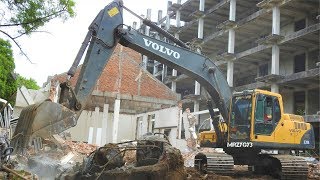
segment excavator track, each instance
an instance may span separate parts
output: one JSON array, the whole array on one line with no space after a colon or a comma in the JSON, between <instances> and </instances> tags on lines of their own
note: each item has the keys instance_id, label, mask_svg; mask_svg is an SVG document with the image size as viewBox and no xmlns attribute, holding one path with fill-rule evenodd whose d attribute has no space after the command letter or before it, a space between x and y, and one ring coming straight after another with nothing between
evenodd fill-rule
<instances>
[{"instance_id":1,"label":"excavator track","mask_svg":"<svg viewBox=\"0 0 320 180\"><path fill-rule=\"evenodd\" d=\"M212 172L216 174L225 175L230 175L234 174L234 162L233 157L227 154L223 153L199 153L199 154L195 156L195 167L199 169L200 171L205 172Z\"/></svg>"},{"instance_id":2,"label":"excavator track","mask_svg":"<svg viewBox=\"0 0 320 180\"><path fill-rule=\"evenodd\" d=\"M281 179L307 179L308 173L308 165L307 163L302 157L289 155L272 155L272 157L277 158L280 162L282 167L281 170Z\"/></svg>"}]
</instances>

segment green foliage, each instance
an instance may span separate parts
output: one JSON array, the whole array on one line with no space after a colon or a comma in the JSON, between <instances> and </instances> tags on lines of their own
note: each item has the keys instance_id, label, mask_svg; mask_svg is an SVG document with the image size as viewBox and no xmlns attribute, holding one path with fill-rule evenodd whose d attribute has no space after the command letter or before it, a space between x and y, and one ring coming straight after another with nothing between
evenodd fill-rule
<instances>
[{"instance_id":1,"label":"green foliage","mask_svg":"<svg viewBox=\"0 0 320 180\"><path fill-rule=\"evenodd\" d=\"M13 72L15 67L12 50L11 51L11 46L9 42L2 39L0 39L0 97L10 101L11 99L12 101L12 96L16 91L17 86L15 80L12 76L12 72Z\"/></svg>"},{"instance_id":2,"label":"green foliage","mask_svg":"<svg viewBox=\"0 0 320 180\"><path fill-rule=\"evenodd\" d=\"M37 84L35 80L31 78L27 79L28 78L23 77L20 75L18 75L17 78L17 86L19 87L24 86L28 89L32 89L37 90L41 88L37 85Z\"/></svg>"},{"instance_id":3,"label":"green foliage","mask_svg":"<svg viewBox=\"0 0 320 180\"><path fill-rule=\"evenodd\" d=\"M5 13L10 16L10 20L5 24L1 24L0 26L18 26L21 28L17 31L21 34L30 34L31 32L36 30L52 19L57 18L61 18L64 20L75 15L74 9L75 3L73 0L0 0L4 5L4 7L7 7L10 12Z\"/></svg>"}]
</instances>

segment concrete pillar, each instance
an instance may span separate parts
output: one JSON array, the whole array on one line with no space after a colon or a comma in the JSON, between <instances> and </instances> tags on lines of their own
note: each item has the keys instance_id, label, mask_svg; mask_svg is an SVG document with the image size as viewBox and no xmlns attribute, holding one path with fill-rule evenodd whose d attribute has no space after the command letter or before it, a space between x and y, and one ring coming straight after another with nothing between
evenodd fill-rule
<instances>
[{"instance_id":1,"label":"concrete pillar","mask_svg":"<svg viewBox=\"0 0 320 180\"><path fill-rule=\"evenodd\" d=\"M271 74L277 74L278 76L279 72L279 56L280 50L278 45L272 45L272 55L271 70Z\"/></svg>"},{"instance_id":2,"label":"concrete pillar","mask_svg":"<svg viewBox=\"0 0 320 180\"><path fill-rule=\"evenodd\" d=\"M113 128L112 139L112 143L117 143L118 127L119 122L120 108L120 100L118 97L115 101L114 106L114 115Z\"/></svg>"},{"instance_id":3,"label":"concrete pillar","mask_svg":"<svg viewBox=\"0 0 320 180\"><path fill-rule=\"evenodd\" d=\"M205 4L205 0L200 0L199 6L199 10L202 11L204 11Z\"/></svg>"},{"instance_id":4,"label":"concrete pillar","mask_svg":"<svg viewBox=\"0 0 320 180\"><path fill-rule=\"evenodd\" d=\"M174 92L176 92L176 81L172 81L171 86L171 90ZM173 68L172 75L172 76L176 77L177 75L177 71L174 69Z\"/></svg>"},{"instance_id":5,"label":"concrete pillar","mask_svg":"<svg viewBox=\"0 0 320 180\"><path fill-rule=\"evenodd\" d=\"M309 97L308 99L309 94L307 93L310 91L306 90L305 91L305 115L308 115L309 113L308 109L309 111L309 99L308 101Z\"/></svg>"},{"instance_id":6,"label":"concrete pillar","mask_svg":"<svg viewBox=\"0 0 320 180\"><path fill-rule=\"evenodd\" d=\"M92 113L93 120L92 124L93 130L93 134L92 143L97 143L97 129L99 126L98 122L99 120L99 113L100 109L99 107L95 107L95 111L93 112Z\"/></svg>"},{"instance_id":7,"label":"concrete pillar","mask_svg":"<svg viewBox=\"0 0 320 180\"><path fill-rule=\"evenodd\" d=\"M271 70L271 74L274 74L279 75L279 46L275 44L276 45L272 45L272 55ZM271 84L271 91L277 93L279 92L279 88L277 84L276 83L272 83L274 84Z\"/></svg>"},{"instance_id":8,"label":"concrete pillar","mask_svg":"<svg viewBox=\"0 0 320 180\"><path fill-rule=\"evenodd\" d=\"M108 116L109 104L104 104L103 109L102 124L102 129L101 144L102 146L108 143L107 140L107 128L108 128L107 124L108 120Z\"/></svg>"},{"instance_id":9,"label":"concrete pillar","mask_svg":"<svg viewBox=\"0 0 320 180\"><path fill-rule=\"evenodd\" d=\"M278 84L274 83L272 83L271 86L271 92L279 93L279 88Z\"/></svg>"},{"instance_id":10,"label":"concrete pillar","mask_svg":"<svg viewBox=\"0 0 320 180\"><path fill-rule=\"evenodd\" d=\"M139 25L139 32L143 33L142 24L143 26L143 20L140 20ZM141 14L141 16L140 14L141 18L143 18L144 20L145 16L146 15Z\"/></svg>"},{"instance_id":11,"label":"concrete pillar","mask_svg":"<svg viewBox=\"0 0 320 180\"><path fill-rule=\"evenodd\" d=\"M310 62L309 57L309 51L306 51L305 54L305 71L309 70L309 60Z\"/></svg>"},{"instance_id":12,"label":"concrete pillar","mask_svg":"<svg viewBox=\"0 0 320 180\"><path fill-rule=\"evenodd\" d=\"M159 63L158 62L154 60L153 74L154 76L157 72L158 73L159 70L158 69ZM158 33L155 35L156 40L157 39L160 39L160 37Z\"/></svg>"},{"instance_id":13,"label":"concrete pillar","mask_svg":"<svg viewBox=\"0 0 320 180\"><path fill-rule=\"evenodd\" d=\"M180 11L178 11L180 10L176 11L176 26L178 29L181 25L180 19L181 15ZM174 81L172 81L171 86L171 90L174 92L176 92L176 82ZM172 71L172 76L175 76L173 77L177 76L177 72L174 68ZM179 34L177 33L175 33L174 36L179 39ZM177 0L177 3L180 4L181 4L181 0Z\"/></svg>"},{"instance_id":14,"label":"concrete pillar","mask_svg":"<svg viewBox=\"0 0 320 180\"><path fill-rule=\"evenodd\" d=\"M228 30L228 53L233 54L234 54L235 40L235 30L232 28ZM230 60L227 63L227 81L230 87L233 87L233 82L234 66L234 62ZM230 0L229 18L230 21L235 21L236 17L236 0Z\"/></svg>"},{"instance_id":15,"label":"concrete pillar","mask_svg":"<svg viewBox=\"0 0 320 180\"><path fill-rule=\"evenodd\" d=\"M229 29L228 38L228 53L232 53L232 54L234 53L235 39L235 30L233 29Z\"/></svg>"},{"instance_id":16,"label":"concrete pillar","mask_svg":"<svg viewBox=\"0 0 320 180\"><path fill-rule=\"evenodd\" d=\"M182 129L182 121L183 115L182 110L179 110L179 119L178 126L179 124L178 131L178 139L181 139Z\"/></svg>"},{"instance_id":17,"label":"concrete pillar","mask_svg":"<svg viewBox=\"0 0 320 180\"><path fill-rule=\"evenodd\" d=\"M271 70L271 74L279 75L279 58L280 50L278 45L277 44L273 44L275 45L272 45L272 51ZM280 9L278 6L274 6L272 9L272 34L280 35ZM274 92L278 93L279 91L279 87L276 83L272 83L274 84L271 84L271 91Z\"/></svg>"},{"instance_id":18,"label":"concrete pillar","mask_svg":"<svg viewBox=\"0 0 320 180\"><path fill-rule=\"evenodd\" d=\"M229 16L229 20L234 21L235 21L236 13L236 0L230 0L230 7Z\"/></svg>"},{"instance_id":19,"label":"concrete pillar","mask_svg":"<svg viewBox=\"0 0 320 180\"><path fill-rule=\"evenodd\" d=\"M198 37L199 39L203 39L203 34L204 20L203 18L199 18L198 23ZM203 12L204 11L205 1L206 0L200 0L199 8L200 9L198 10Z\"/></svg>"},{"instance_id":20,"label":"concrete pillar","mask_svg":"<svg viewBox=\"0 0 320 180\"><path fill-rule=\"evenodd\" d=\"M147 19L151 20L151 9L147 9ZM148 26L146 26L146 33L145 33L148 37L150 33L150 27Z\"/></svg>"},{"instance_id":21,"label":"concrete pillar","mask_svg":"<svg viewBox=\"0 0 320 180\"><path fill-rule=\"evenodd\" d=\"M162 72L162 83L167 75L167 66L163 64L162 67L163 65Z\"/></svg>"},{"instance_id":22,"label":"concrete pillar","mask_svg":"<svg viewBox=\"0 0 320 180\"><path fill-rule=\"evenodd\" d=\"M274 6L272 9L272 34L275 34L280 35L280 8L278 6Z\"/></svg>"},{"instance_id":23,"label":"concrete pillar","mask_svg":"<svg viewBox=\"0 0 320 180\"><path fill-rule=\"evenodd\" d=\"M227 81L230 87L233 87L233 76L234 66L234 62L232 61L228 61L227 64Z\"/></svg>"},{"instance_id":24,"label":"concrete pillar","mask_svg":"<svg viewBox=\"0 0 320 180\"><path fill-rule=\"evenodd\" d=\"M203 30L204 22L203 18L199 18L198 25L198 37L199 39L203 39Z\"/></svg>"},{"instance_id":25,"label":"concrete pillar","mask_svg":"<svg viewBox=\"0 0 320 180\"><path fill-rule=\"evenodd\" d=\"M147 69L148 59L148 57L144 55L142 56L143 60L143 69ZM145 26L145 35L149 36L150 34L150 28L149 26ZM147 9L147 19L151 20L151 9Z\"/></svg>"},{"instance_id":26,"label":"concrete pillar","mask_svg":"<svg viewBox=\"0 0 320 180\"><path fill-rule=\"evenodd\" d=\"M158 21L159 23L162 18L162 10L159 10L158 13ZM158 25L161 26L161 24Z\"/></svg>"},{"instance_id":27,"label":"concrete pillar","mask_svg":"<svg viewBox=\"0 0 320 180\"><path fill-rule=\"evenodd\" d=\"M200 86L200 82L199 84L196 80L195 83L195 95L200 95L200 91L201 87Z\"/></svg>"}]
</instances>

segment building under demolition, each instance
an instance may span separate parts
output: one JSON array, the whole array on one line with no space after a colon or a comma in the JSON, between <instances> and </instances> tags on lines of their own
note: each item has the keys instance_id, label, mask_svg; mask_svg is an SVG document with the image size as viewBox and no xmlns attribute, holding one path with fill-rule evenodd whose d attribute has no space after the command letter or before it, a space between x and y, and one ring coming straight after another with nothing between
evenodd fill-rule
<instances>
[{"instance_id":1,"label":"building under demolition","mask_svg":"<svg viewBox=\"0 0 320 180\"><path fill-rule=\"evenodd\" d=\"M178 0L174 2L168 1L167 12L165 16L159 10L157 23L181 40L187 43L197 51L211 58L225 74L229 85L236 91L258 88L280 93L283 97L284 103L284 112L303 115L308 122L314 122L314 127L319 128L319 28L319 0L252 0L248 1L238 0ZM195 112L206 109L204 94L200 84L195 81L171 68L150 59L144 58L146 68L175 92L180 93L185 107L193 107ZM139 31L161 38L158 34L153 32L147 27L141 26ZM208 115L203 113L198 120L206 119ZM147 18L151 19L151 11L150 8L147 12Z\"/></svg>"}]
</instances>

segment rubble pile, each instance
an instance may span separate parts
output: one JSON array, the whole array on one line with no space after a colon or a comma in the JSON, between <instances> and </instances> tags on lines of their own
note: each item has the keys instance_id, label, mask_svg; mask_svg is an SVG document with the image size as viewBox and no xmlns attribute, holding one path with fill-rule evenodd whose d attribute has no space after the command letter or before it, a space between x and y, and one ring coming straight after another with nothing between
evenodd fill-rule
<instances>
[{"instance_id":1,"label":"rubble pile","mask_svg":"<svg viewBox=\"0 0 320 180\"><path fill-rule=\"evenodd\" d=\"M95 145L85 143L81 142L65 141L65 143L72 152L76 152L82 154L89 155L89 154L97 149L97 146Z\"/></svg>"},{"instance_id":2,"label":"rubble pile","mask_svg":"<svg viewBox=\"0 0 320 180\"><path fill-rule=\"evenodd\" d=\"M186 174L184 169L182 156L179 150L173 147L163 138L154 135L150 135L141 140L137 140L137 146L125 146L121 145L121 147L117 144L108 144L98 149L85 159L81 169L78 171L65 173L64 179L108 179L115 180L119 179L123 180L140 179L146 179L159 180L165 179L169 180L182 179L186 179Z\"/></svg>"},{"instance_id":3,"label":"rubble pile","mask_svg":"<svg viewBox=\"0 0 320 180\"><path fill-rule=\"evenodd\" d=\"M318 163L310 163L309 165L308 174L308 178L313 179L319 179L320 177L320 162L316 162Z\"/></svg>"},{"instance_id":4,"label":"rubble pile","mask_svg":"<svg viewBox=\"0 0 320 180\"><path fill-rule=\"evenodd\" d=\"M74 169L78 169L80 164L82 164L84 158L93 151L97 149L97 146L81 142L71 142L73 141L63 139L61 136L55 135L54 138L42 140L42 148L37 150L32 146L28 147L26 154L19 154L12 157L12 158L16 165L14 170L25 170L31 173L36 174L41 180L42 178L49 179L54 179L62 173Z\"/></svg>"}]
</instances>

